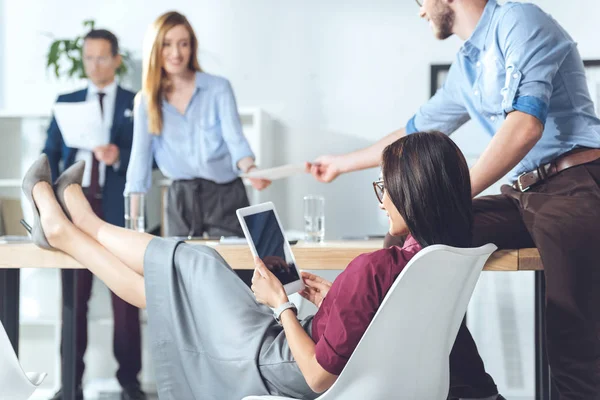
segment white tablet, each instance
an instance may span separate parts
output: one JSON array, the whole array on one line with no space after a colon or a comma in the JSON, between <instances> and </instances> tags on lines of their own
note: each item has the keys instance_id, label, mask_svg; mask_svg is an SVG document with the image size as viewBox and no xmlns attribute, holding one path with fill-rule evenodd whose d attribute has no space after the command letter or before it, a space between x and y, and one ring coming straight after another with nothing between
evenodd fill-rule
<instances>
[{"instance_id":1,"label":"white tablet","mask_svg":"<svg viewBox=\"0 0 600 400\"><path fill-rule=\"evenodd\" d=\"M259 257L269 269L283 284L286 294L292 294L304 289L304 284L302 280L289 244L286 238L273 203L268 202L239 209L236 212L244 233L253 255Z\"/></svg>"}]
</instances>

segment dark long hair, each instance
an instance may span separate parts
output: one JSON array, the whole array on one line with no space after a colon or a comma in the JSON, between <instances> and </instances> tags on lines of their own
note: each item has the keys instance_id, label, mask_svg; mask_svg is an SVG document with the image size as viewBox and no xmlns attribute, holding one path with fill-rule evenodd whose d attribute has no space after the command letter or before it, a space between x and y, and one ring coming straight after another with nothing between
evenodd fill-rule
<instances>
[{"instance_id":1,"label":"dark long hair","mask_svg":"<svg viewBox=\"0 0 600 400\"><path fill-rule=\"evenodd\" d=\"M473 221L470 175L465 159L460 150L450 138L439 132L419 132L404 137L384 148L382 165L384 185L387 194L405 221L413 237L424 247L434 244L441 244L459 247L470 247Z\"/></svg>"}]
</instances>

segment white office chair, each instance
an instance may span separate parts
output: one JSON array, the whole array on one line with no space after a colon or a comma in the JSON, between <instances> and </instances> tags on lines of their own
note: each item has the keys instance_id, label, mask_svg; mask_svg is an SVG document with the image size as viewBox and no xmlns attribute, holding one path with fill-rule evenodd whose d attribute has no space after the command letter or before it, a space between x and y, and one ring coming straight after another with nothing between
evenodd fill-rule
<instances>
[{"instance_id":1,"label":"white office chair","mask_svg":"<svg viewBox=\"0 0 600 400\"><path fill-rule=\"evenodd\" d=\"M1 322L0 323L0 399L5 400L27 400L44 380L47 374L45 373L25 373L22 369L18 359L13 349L7 334Z\"/></svg>"},{"instance_id":2,"label":"white office chair","mask_svg":"<svg viewBox=\"0 0 600 400\"><path fill-rule=\"evenodd\" d=\"M496 248L492 243L478 248L463 249L440 245L432 245L418 253L408 264L394 283L341 374L331 388L322 394L317 400L385 400L389 399L426 400L445 400L449 389L449 355L479 276L487 259ZM242 400L295 400L287 397L272 396L249 396Z\"/></svg>"}]
</instances>

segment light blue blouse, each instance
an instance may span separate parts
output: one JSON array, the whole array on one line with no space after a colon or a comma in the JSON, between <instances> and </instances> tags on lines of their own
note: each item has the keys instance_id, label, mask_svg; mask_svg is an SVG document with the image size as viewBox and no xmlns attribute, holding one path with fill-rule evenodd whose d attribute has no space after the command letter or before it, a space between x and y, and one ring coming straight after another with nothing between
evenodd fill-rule
<instances>
[{"instance_id":1,"label":"light blue blouse","mask_svg":"<svg viewBox=\"0 0 600 400\"><path fill-rule=\"evenodd\" d=\"M196 75L196 89L183 115L164 99L162 104L163 128L159 136L148 133L148 118L146 101L141 95L134 107L134 134L125 190L125 194L133 192L147 192L151 185L151 172L153 155L161 172L167 177L174 180L182 180L202 178L219 183L227 183L237 178L240 172L237 166L239 160L248 156L255 157L243 134L234 94L230 84L226 79L198 71Z\"/></svg>"}]
</instances>

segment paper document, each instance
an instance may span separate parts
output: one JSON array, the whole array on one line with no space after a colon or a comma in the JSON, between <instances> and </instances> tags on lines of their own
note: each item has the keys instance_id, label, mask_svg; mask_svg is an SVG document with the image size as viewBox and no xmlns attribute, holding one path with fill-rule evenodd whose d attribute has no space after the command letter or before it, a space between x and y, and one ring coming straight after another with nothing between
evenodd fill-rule
<instances>
[{"instance_id":1,"label":"paper document","mask_svg":"<svg viewBox=\"0 0 600 400\"><path fill-rule=\"evenodd\" d=\"M305 172L305 164L289 164L282 166L264 169L249 171L251 172L239 175L243 178L254 178L271 180L275 180L284 178L289 177L293 175L300 174Z\"/></svg>"},{"instance_id":2,"label":"paper document","mask_svg":"<svg viewBox=\"0 0 600 400\"><path fill-rule=\"evenodd\" d=\"M97 147L108 144L109 138L104 127L100 111L100 106L98 101L91 101L89 102L65 103L56 103L54 107L54 115L63 137L65 143L68 147L81 149L92 150Z\"/></svg>"}]
</instances>

